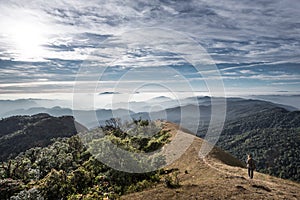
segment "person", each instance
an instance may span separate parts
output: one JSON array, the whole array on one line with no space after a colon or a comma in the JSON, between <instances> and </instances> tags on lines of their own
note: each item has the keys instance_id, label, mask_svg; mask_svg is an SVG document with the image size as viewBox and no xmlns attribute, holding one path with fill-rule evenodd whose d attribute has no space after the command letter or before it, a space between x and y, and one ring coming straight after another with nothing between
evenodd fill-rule
<instances>
[{"instance_id":1,"label":"person","mask_svg":"<svg viewBox=\"0 0 300 200\"><path fill-rule=\"evenodd\" d=\"M247 165L248 171L248 175L250 179L253 179L253 173L256 167L255 168L255 163L253 159L251 154L248 154Z\"/></svg>"}]
</instances>

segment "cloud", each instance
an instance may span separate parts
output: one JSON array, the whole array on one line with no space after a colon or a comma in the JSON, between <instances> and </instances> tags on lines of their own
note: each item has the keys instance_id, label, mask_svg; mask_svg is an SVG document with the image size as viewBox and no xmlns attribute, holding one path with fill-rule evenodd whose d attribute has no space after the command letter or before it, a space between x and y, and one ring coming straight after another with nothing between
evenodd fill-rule
<instances>
[{"instance_id":1,"label":"cloud","mask_svg":"<svg viewBox=\"0 0 300 200\"><path fill-rule=\"evenodd\" d=\"M272 82L271 85L283 85L284 86L289 85L293 85L298 86L300 83L300 81L287 81L283 82Z\"/></svg>"},{"instance_id":2,"label":"cloud","mask_svg":"<svg viewBox=\"0 0 300 200\"><path fill-rule=\"evenodd\" d=\"M102 92L98 94L101 95L106 95L117 94L121 94L118 92Z\"/></svg>"},{"instance_id":3,"label":"cloud","mask_svg":"<svg viewBox=\"0 0 300 200\"><path fill-rule=\"evenodd\" d=\"M299 80L300 68L300 36L299 31L300 5L297 0L276 1L240 1L236 0L218 1L191 0L185 1L159 0L149 1L135 0L97 0L85 1L77 0L53 1L33 0L27 1L11 0L0 2L0 9L0 72L2 92L9 91L28 91L34 86L36 91L44 92L57 90L62 91L69 91L69 85L63 83L74 81L82 64L94 66L90 73L97 74L99 67L110 67L105 74L104 81L115 81L123 77L128 78L122 81L154 81L161 80L166 82L173 81L182 76L192 81L204 79L197 72L193 71L186 60L181 55L169 51L173 45L183 50L191 48L189 43L180 39L172 41L163 35L155 40L142 34L139 39L136 34L130 37L129 31L136 28L158 27L170 31L179 31L205 48L217 65L224 79L232 84L238 85L239 81L248 81L248 85L253 84L253 80L260 80L262 88L266 82L276 85L278 81ZM21 49L16 45L13 27L21 27L22 23L37 30L37 35L41 38L38 45L42 51L34 52L29 48ZM208 68L203 67L202 75L211 79L215 78ZM154 76L143 76L143 73L149 73L148 68L157 72ZM133 43L147 41L143 44L152 44L157 49ZM62 84L46 85L39 79ZM133 70L137 71L134 76L123 76ZM178 74L171 72L167 73L166 68L177 70ZM40 86L33 85L25 87L22 83L35 83ZM17 84L21 84L4 87L6 84ZM123 39L124 33L129 37Z\"/></svg>"}]
</instances>

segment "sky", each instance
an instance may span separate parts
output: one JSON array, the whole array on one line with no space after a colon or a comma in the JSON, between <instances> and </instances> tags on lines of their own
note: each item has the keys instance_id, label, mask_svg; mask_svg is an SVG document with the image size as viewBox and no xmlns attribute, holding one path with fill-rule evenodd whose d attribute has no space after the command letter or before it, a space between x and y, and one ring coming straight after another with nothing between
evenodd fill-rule
<instances>
[{"instance_id":1,"label":"sky","mask_svg":"<svg viewBox=\"0 0 300 200\"><path fill-rule=\"evenodd\" d=\"M213 82L222 80L225 95L299 94L300 76L300 4L298 0L218 0L214 1L194 0L155 0L151 1L135 0L64 0L42 1L0 0L0 99L33 98L48 98L71 99L74 91L99 94L98 96L128 94L150 98L152 93L173 97L178 92L201 95L211 95L212 90L218 90L219 85ZM197 60L196 65L191 60Z\"/></svg>"}]
</instances>

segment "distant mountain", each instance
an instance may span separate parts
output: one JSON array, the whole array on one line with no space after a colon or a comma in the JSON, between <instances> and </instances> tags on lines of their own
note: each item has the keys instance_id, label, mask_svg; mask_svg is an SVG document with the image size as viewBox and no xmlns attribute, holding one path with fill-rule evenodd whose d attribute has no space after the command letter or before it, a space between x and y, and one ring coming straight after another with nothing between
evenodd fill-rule
<instances>
[{"instance_id":1,"label":"distant mountain","mask_svg":"<svg viewBox=\"0 0 300 200\"><path fill-rule=\"evenodd\" d=\"M39 106L34 100L28 99L19 99L17 100L0 100L0 108L1 106L0 112L0 116L3 116L3 114L12 110L14 110L26 108L35 107Z\"/></svg>"},{"instance_id":2,"label":"distant mountain","mask_svg":"<svg viewBox=\"0 0 300 200\"><path fill-rule=\"evenodd\" d=\"M162 102L174 100L172 98L164 96L157 96L159 97L155 97L146 101L149 103L153 103Z\"/></svg>"},{"instance_id":3,"label":"distant mountain","mask_svg":"<svg viewBox=\"0 0 300 200\"><path fill-rule=\"evenodd\" d=\"M99 109L95 111L93 110L85 111L81 110L77 110L73 111L75 119L80 123L87 127L88 128L94 128L105 124L105 121L111 118L121 118L124 120L128 120L132 118L130 116L134 114L135 113L131 111L126 109L117 109L113 110L109 109Z\"/></svg>"},{"instance_id":4,"label":"distant mountain","mask_svg":"<svg viewBox=\"0 0 300 200\"><path fill-rule=\"evenodd\" d=\"M200 130L208 126L211 118L211 97L203 97L197 98L198 104L188 104L188 102L192 102L188 99L184 100L187 104L180 106L178 106L159 111L149 113L145 112L137 113L132 115L133 118L139 118L156 120L157 119L165 119L172 122L179 124L179 123L186 128L194 130L194 128L190 128L198 125L194 123L200 120L199 129ZM279 105L266 101L237 98L227 98L226 100L227 104L226 121L230 121L234 119L238 119L244 117L258 113L262 111L274 108L278 108ZM214 98L214 105L217 110L221 106L224 99L218 98ZM183 109L186 114L185 116L181 116ZM199 109L199 115L197 115L195 111ZM199 131L198 134L202 134Z\"/></svg>"},{"instance_id":5,"label":"distant mountain","mask_svg":"<svg viewBox=\"0 0 300 200\"><path fill-rule=\"evenodd\" d=\"M27 99L7 100L0 100L0 109L1 107L0 113L0 117L6 117L13 116L16 111L18 111L22 112L22 110L25 110L33 108L49 108L57 106L64 107L69 107L71 106L71 102L65 100L51 99L43 99L29 98L31 99Z\"/></svg>"},{"instance_id":6,"label":"distant mountain","mask_svg":"<svg viewBox=\"0 0 300 200\"><path fill-rule=\"evenodd\" d=\"M111 118L118 118L129 119L126 116L133 114L133 112L129 110L123 109L117 109L113 110L109 109L99 109L95 111L93 110L73 110L68 108L64 108L58 106L50 108L40 107L35 107L27 109L19 109L4 113L1 117L7 117L19 115L35 115L39 113L46 113L52 116L58 117L68 115L72 116L75 114L76 119L74 119L88 128L94 128L100 125L103 125L105 121ZM95 117L96 114L96 119Z\"/></svg>"},{"instance_id":7,"label":"distant mountain","mask_svg":"<svg viewBox=\"0 0 300 200\"><path fill-rule=\"evenodd\" d=\"M163 96L159 96L148 100L146 101L139 101L119 102L115 103L112 105L109 104L104 107L115 109L127 109L136 112L144 112L157 111L173 107L180 105L179 104L175 102L177 101L171 98Z\"/></svg>"},{"instance_id":8,"label":"distant mountain","mask_svg":"<svg viewBox=\"0 0 300 200\"><path fill-rule=\"evenodd\" d=\"M2 114L2 117L7 117L19 115L34 115L40 113L46 113L53 116L57 116L72 115L72 110L68 108L64 108L57 106L51 108L39 107L32 107L27 109L21 108L23 109L18 109L7 112Z\"/></svg>"},{"instance_id":9,"label":"distant mountain","mask_svg":"<svg viewBox=\"0 0 300 200\"><path fill-rule=\"evenodd\" d=\"M115 103L112 105L107 105L104 107L112 107L112 109L126 109L131 110L135 112L141 112L150 110L151 106L151 105L146 102L142 101L144 102L131 101L129 102L121 102Z\"/></svg>"},{"instance_id":10,"label":"distant mountain","mask_svg":"<svg viewBox=\"0 0 300 200\"><path fill-rule=\"evenodd\" d=\"M15 156L19 153L33 147L41 147L49 145L51 143L51 139L59 137L69 137L76 134L78 129L82 131L87 130L85 127L76 122L72 116L53 117L48 114L36 114L38 115L26 116L15 116L7 118L0 120L0 161L6 160L7 158Z\"/></svg>"},{"instance_id":11,"label":"distant mountain","mask_svg":"<svg viewBox=\"0 0 300 200\"><path fill-rule=\"evenodd\" d=\"M268 101L275 103L280 104L286 109L290 111L300 110L300 95L255 95L250 97L253 98Z\"/></svg>"},{"instance_id":12,"label":"distant mountain","mask_svg":"<svg viewBox=\"0 0 300 200\"><path fill-rule=\"evenodd\" d=\"M53 116L75 115L76 119L74 119L88 128L94 128L100 125L103 125L106 120L112 118L121 118L124 120L129 120L130 118L156 119L164 119L176 123L182 122L181 115L183 109L187 114L184 118L184 127L192 129L196 126L195 122L200 120L200 126L207 126L211 118L211 107L212 97L205 96L203 97L191 97L183 99L179 101L164 96L160 96L143 102L115 103L113 109L83 110L74 110L57 106L52 108L40 107L34 107L26 109L17 109L4 113L0 114L0 117L7 117L17 115L32 115L40 113L47 113ZM266 109L282 107L290 107L262 100L256 100L237 98L226 98L227 106L226 121L257 113ZM222 106L220 103L225 99L213 97L214 107ZM195 115L195 109L200 109L200 116Z\"/></svg>"}]
</instances>

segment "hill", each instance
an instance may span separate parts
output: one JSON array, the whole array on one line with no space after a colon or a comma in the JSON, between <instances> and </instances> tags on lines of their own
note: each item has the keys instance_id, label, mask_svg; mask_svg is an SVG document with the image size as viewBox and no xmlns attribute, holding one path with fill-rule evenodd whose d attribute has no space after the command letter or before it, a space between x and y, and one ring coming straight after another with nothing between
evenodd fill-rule
<instances>
[{"instance_id":1,"label":"hill","mask_svg":"<svg viewBox=\"0 0 300 200\"><path fill-rule=\"evenodd\" d=\"M39 105L33 100L31 99L18 99L16 100L0 100L0 104L1 108L0 113L0 117L3 117L3 114L12 110L25 108L26 107L35 107Z\"/></svg>"},{"instance_id":2,"label":"hill","mask_svg":"<svg viewBox=\"0 0 300 200\"><path fill-rule=\"evenodd\" d=\"M93 138L91 145L96 145L96 150L101 149L101 145L106 145L102 141L108 139L112 142L120 147L133 152L150 152L159 148L165 144L170 136L168 131L161 129L159 123L153 123L148 121L141 120L133 122L131 125L137 125L136 134L132 135L128 134L130 132L123 132L115 123L113 127L108 122L106 126L76 135L69 138L62 138L54 139L52 144L42 148L38 147L32 148L5 162L0 166L0 199L85 199L101 199L109 194L110 199L116 199L121 195L130 192L141 190L160 181L160 170L144 173L128 173L116 170L102 163L95 158L95 154L91 155L92 149L88 145L84 145L82 141ZM145 127L153 127L155 131L153 137L143 137L142 135ZM135 168L144 164L140 160L136 160ZM107 155L110 151L102 151L98 153ZM95 138L97 133L104 134L100 137Z\"/></svg>"},{"instance_id":3,"label":"hill","mask_svg":"<svg viewBox=\"0 0 300 200\"><path fill-rule=\"evenodd\" d=\"M141 192L129 194L122 197L121 199L126 199L135 200L142 199L146 200L171 199L297 199L300 195L300 184L256 172L252 180L247 178L247 172L242 163L227 153L218 148L214 148L206 158L204 159L199 158L198 154L201 146L204 141L199 138L195 138L195 140L183 155L171 165L166 168L166 170L176 170L180 185L180 187L174 189L166 187L164 183L157 184L156 186L145 190ZM165 128L170 129L171 132L179 129L176 125L169 123L167 123Z\"/></svg>"},{"instance_id":4,"label":"hill","mask_svg":"<svg viewBox=\"0 0 300 200\"><path fill-rule=\"evenodd\" d=\"M52 116L58 117L63 116L67 116L65 115L72 116L75 112L76 121L88 128L94 128L104 124L105 120L107 120L113 117L119 117L128 116L128 112L130 114L134 113L132 111L123 109L114 109L116 110L107 109L87 110L73 110L69 108L65 108L58 106L56 106L51 108L39 107L33 107L26 109L23 108L21 109L12 110L8 112L2 114L2 116L0 113L0 117L18 116L21 115L36 115L40 113L46 113ZM97 119L95 119L94 115L96 112Z\"/></svg>"},{"instance_id":5,"label":"hill","mask_svg":"<svg viewBox=\"0 0 300 200\"><path fill-rule=\"evenodd\" d=\"M127 173L113 169L97 160L82 143L77 135L69 138L56 139L53 144L43 148L32 148L3 164L0 168L0 196L4 199L99 199L106 197L113 199L227 199L296 199L300 194L299 189L300 185L290 181L273 177L259 173L255 173L253 180L246 178L246 170L244 164L229 154L216 147L204 158L199 158L199 150L204 141L200 138L195 137L193 142L180 158L163 169L145 173ZM138 134L132 135L121 131L116 125L113 129L110 125L102 127L102 131L97 129L83 134L91 138L91 133L99 131L105 133L102 137L94 139L92 143L98 147L97 142L105 137L109 138L112 142L120 147L134 152L151 151L168 144L166 140L171 140L175 137L179 130L183 137L192 136L188 132L169 122L155 123L161 128L150 138L146 139ZM138 126L139 134L146 124L153 123L144 120L134 121ZM171 148L171 153L177 149Z\"/></svg>"},{"instance_id":6,"label":"hill","mask_svg":"<svg viewBox=\"0 0 300 200\"><path fill-rule=\"evenodd\" d=\"M86 130L86 128L74 121L74 118L70 116L54 117L47 114L36 114L38 115L26 116L15 116L7 118L0 120L0 161L4 161L10 157L13 157L22 152L33 147L43 147L48 145L51 143L51 139L61 137L69 137L77 133L76 126L80 130Z\"/></svg>"},{"instance_id":7,"label":"hill","mask_svg":"<svg viewBox=\"0 0 300 200\"><path fill-rule=\"evenodd\" d=\"M260 100L256 100L237 98L227 98L227 109L225 126L217 145L229 152L241 160L245 160L245 155L251 152L254 156L257 162L257 166L259 171L275 176L284 178L288 178L299 182L300 180L298 169L299 169L300 158L299 154L300 148L299 136L300 116L299 111L289 111L281 107L284 106L273 103ZM195 121L200 120L201 124L197 133L200 137L204 137L211 117L211 97L197 97L199 105L190 104L192 101L188 98L183 100L184 104L180 107L167 108L165 111L157 111L149 113L136 113L122 109L115 110L105 109L100 109L96 111L97 121L90 117L94 115L95 111L76 111L79 117L75 119L89 128L104 125L106 120L112 117L128 117L128 113L134 118L150 119L154 120L162 118L175 123L180 123L181 119L181 110L183 109L189 113L194 113L195 109L200 108L200 116L193 114L186 116L183 126L188 129L194 129ZM64 109L57 106L46 111L56 115L61 115L60 111L72 113L72 109ZM165 104L171 101L163 101ZM175 105L170 103L169 106ZM28 109L31 111L35 109Z\"/></svg>"},{"instance_id":8,"label":"hill","mask_svg":"<svg viewBox=\"0 0 300 200\"><path fill-rule=\"evenodd\" d=\"M253 114L226 122L222 133L217 144L219 146L232 154L241 160L245 160L246 159L245 155L249 153L253 154L257 163L257 170L278 177L294 180L300 182L300 111L288 111L282 108L270 108Z\"/></svg>"},{"instance_id":9,"label":"hill","mask_svg":"<svg viewBox=\"0 0 300 200\"><path fill-rule=\"evenodd\" d=\"M72 110L67 108L62 108L58 106L56 106L51 108L39 107L28 107L30 108L25 107L21 109L12 110L3 114L3 115L1 116L6 117L21 115L35 115L41 113L46 113L52 116L56 116L72 115ZM23 109L26 108L28 109Z\"/></svg>"},{"instance_id":10,"label":"hill","mask_svg":"<svg viewBox=\"0 0 300 200\"><path fill-rule=\"evenodd\" d=\"M254 95L250 97L253 98L268 101L281 104L287 105L288 110L294 111L295 110L300 110L300 103L299 101L300 95ZM290 109L290 108L294 108L295 109Z\"/></svg>"},{"instance_id":11,"label":"hill","mask_svg":"<svg viewBox=\"0 0 300 200\"><path fill-rule=\"evenodd\" d=\"M71 110L73 109L58 106L52 107L53 102L49 103L41 102L43 100L36 100L32 99L26 100L4 101L0 101L0 105L3 105L5 109L0 112L0 117L8 117L18 115L34 115L40 113L46 113L57 117L67 115L72 115L75 113L76 120L88 128L94 128L100 125L103 125L105 121L113 117L125 118L126 120L130 116L136 119L140 118L145 119L152 119L150 120L162 119L176 123L180 123L181 117L181 112L183 109L189 113L194 113L195 109L200 110L200 117L193 114L187 116L186 122L192 122L184 125L186 128L190 128L196 124L192 123L200 119L202 125L204 126L208 124L211 118L211 102L213 98L216 107L220 106L220 101L225 99L214 97L191 97L183 99L179 101L162 96L155 98L142 102L126 102L114 103L113 109L81 110ZM227 106L227 120L234 119L256 113L262 110L274 108L288 107L282 105L261 100L256 100L237 98L226 98ZM37 106L37 102L50 106L50 107ZM96 112L97 120L93 117ZM11 104L7 104L8 101Z\"/></svg>"},{"instance_id":12,"label":"hill","mask_svg":"<svg viewBox=\"0 0 300 200\"><path fill-rule=\"evenodd\" d=\"M201 132L208 126L211 119L211 111L212 107L211 102L212 98L214 98L214 106L217 111L219 107L223 107L223 99L214 97L197 97L198 104L192 104L190 98L184 99L182 105L169 108L159 111L152 112L150 113L144 112L132 114L132 117L138 119L138 118L155 120L158 119L162 119L179 124L190 130L194 130L197 125L195 122L200 121L198 135L202 136ZM271 109L282 109L282 105L260 100L245 99L239 98L226 98L226 122L231 122L232 120L236 120L259 113L263 111L267 111ZM183 121L181 114L183 109L186 114ZM199 109L199 115L195 114L195 111Z\"/></svg>"}]
</instances>

